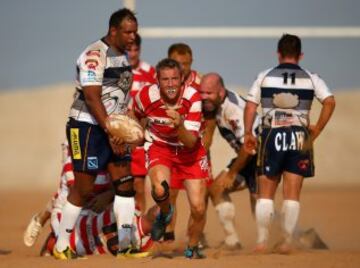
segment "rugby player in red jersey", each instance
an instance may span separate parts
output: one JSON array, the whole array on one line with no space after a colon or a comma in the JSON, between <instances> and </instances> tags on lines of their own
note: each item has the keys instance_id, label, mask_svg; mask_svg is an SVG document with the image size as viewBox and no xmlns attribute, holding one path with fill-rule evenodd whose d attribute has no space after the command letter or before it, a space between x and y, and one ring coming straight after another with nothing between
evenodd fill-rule
<instances>
[{"instance_id":1,"label":"rugby player in red jersey","mask_svg":"<svg viewBox=\"0 0 360 268\"><path fill-rule=\"evenodd\" d=\"M192 222L189 228L189 243L185 253L186 258L204 258L197 245L205 223L205 203L206 181L208 174L208 167L206 151L202 144L200 136L200 130L202 117L201 112L201 97L198 91L191 87L187 87L182 84L183 75L181 67L177 61L167 58L160 61L156 67L158 84L146 87L136 95L134 103L134 112L138 119L147 118L145 150L147 154L149 175L152 186L152 196L161 209L152 228L152 240L159 241L164 235L166 226L170 223L174 208L170 205L169 194L169 180L181 181L187 193L191 210Z\"/></svg>"}]
</instances>

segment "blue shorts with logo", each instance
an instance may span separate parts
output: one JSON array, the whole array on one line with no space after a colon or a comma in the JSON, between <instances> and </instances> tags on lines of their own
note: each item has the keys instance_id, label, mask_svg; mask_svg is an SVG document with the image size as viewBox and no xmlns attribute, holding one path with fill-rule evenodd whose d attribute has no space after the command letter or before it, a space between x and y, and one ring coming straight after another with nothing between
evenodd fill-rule
<instances>
[{"instance_id":1,"label":"blue shorts with logo","mask_svg":"<svg viewBox=\"0 0 360 268\"><path fill-rule=\"evenodd\" d=\"M249 161L243 169L237 174L233 187L236 187L242 184L245 179L246 186L247 186L250 193L256 193L257 191L256 169L256 157L251 157L250 161ZM237 158L233 158L227 167L230 168L232 164L235 160Z\"/></svg>"},{"instance_id":2,"label":"blue shorts with logo","mask_svg":"<svg viewBox=\"0 0 360 268\"><path fill-rule=\"evenodd\" d=\"M66 132L74 171L89 173L94 175L101 171L106 171L108 163L115 162L115 163L132 160L129 154L122 156L115 155L109 143L108 136L100 126L74 120L75 119L70 118L66 127Z\"/></svg>"},{"instance_id":3,"label":"blue shorts with logo","mask_svg":"<svg viewBox=\"0 0 360 268\"><path fill-rule=\"evenodd\" d=\"M272 128L268 127L263 129L259 137L259 144L257 162L257 170L259 175L274 176L282 174L285 171L300 175L304 177L310 177L314 176L314 168L312 144L310 140L308 129L300 126L285 126L287 127Z\"/></svg>"}]
</instances>

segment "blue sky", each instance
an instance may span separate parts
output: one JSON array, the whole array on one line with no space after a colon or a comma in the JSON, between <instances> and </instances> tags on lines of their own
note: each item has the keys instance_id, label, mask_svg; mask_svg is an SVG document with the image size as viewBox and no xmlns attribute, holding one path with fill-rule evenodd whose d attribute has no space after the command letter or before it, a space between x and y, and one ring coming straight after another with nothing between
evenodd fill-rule
<instances>
[{"instance_id":1,"label":"blue sky","mask_svg":"<svg viewBox=\"0 0 360 268\"><path fill-rule=\"evenodd\" d=\"M72 81L75 74L75 61L79 54L90 43L106 34L108 19L111 13L122 6L122 0L78 0L74 1L68 0L57 1L53 0L9 0L0 2L0 60L0 89L27 88ZM137 0L136 7L140 27L163 26L297 26L360 26L360 18L358 14L360 7L360 1L352 0L306 0L298 1L292 0L193 0ZM258 72L276 64L275 52L277 39L248 39L244 38L220 39L155 39L145 38L143 42L143 59L153 64L165 56L168 46L174 42L188 42L194 51L194 68L202 72L216 71L222 74L227 84L249 87ZM303 38L304 57L303 66L320 74L327 82L330 87L336 89L360 87L360 78L357 63L360 59L360 39Z\"/></svg>"}]
</instances>

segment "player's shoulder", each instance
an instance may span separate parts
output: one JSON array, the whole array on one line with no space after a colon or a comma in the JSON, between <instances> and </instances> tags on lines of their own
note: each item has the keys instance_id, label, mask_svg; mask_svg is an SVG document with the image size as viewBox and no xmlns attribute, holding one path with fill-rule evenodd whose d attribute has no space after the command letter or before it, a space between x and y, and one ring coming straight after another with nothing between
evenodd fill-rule
<instances>
[{"instance_id":1,"label":"player's shoulder","mask_svg":"<svg viewBox=\"0 0 360 268\"><path fill-rule=\"evenodd\" d=\"M270 67L272 68L268 68L258 73L257 78L258 80L262 80L267 76L271 76L272 72L273 72L278 68L276 67Z\"/></svg>"},{"instance_id":2,"label":"player's shoulder","mask_svg":"<svg viewBox=\"0 0 360 268\"><path fill-rule=\"evenodd\" d=\"M226 96L225 100L222 105L222 109L226 115L227 114L229 116L236 116L240 113L242 113L244 109L246 104L246 100L242 97L236 92L231 90L226 90Z\"/></svg>"},{"instance_id":3,"label":"player's shoulder","mask_svg":"<svg viewBox=\"0 0 360 268\"><path fill-rule=\"evenodd\" d=\"M192 70L192 71L194 74L194 81L196 84L200 84L201 82L201 80L203 76L203 74L195 70Z\"/></svg>"},{"instance_id":4,"label":"player's shoulder","mask_svg":"<svg viewBox=\"0 0 360 268\"><path fill-rule=\"evenodd\" d=\"M159 100L160 100L160 91L157 84L151 84L153 85L148 85L144 87L138 92L137 97L143 104L149 105Z\"/></svg>"},{"instance_id":5,"label":"player's shoulder","mask_svg":"<svg viewBox=\"0 0 360 268\"><path fill-rule=\"evenodd\" d=\"M198 90L197 90L192 86L186 86L184 89L183 95L182 97L187 100L190 101L194 101L201 100L201 96Z\"/></svg>"},{"instance_id":6,"label":"player's shoulder","mask_svg":"<svg viewBox=\"0 0 360 268\"><path fill-rule=\"evenodd\" d=\"M90 44L83 50L82 54L88 56L96 56L100 57L102 54L106 54L107 49L108 51L108 47L102 40L98 40Z\"/></svg>"},{"instance_id":7,"label":"player's shoulder","mask_svg":"<svg viewBox=\"0 0 360 268\"><path fill-rule=\"evenodd\" d=\"M100 40L97 41L92 43L85 48L80 55L78 59L77 64L85 64L90 69L96 69L96 68L100 63L104 64L108 47L105 43Z\"/></svg>"},{"instance_id":8,"label":"player's shoulder","mask_svg":"<svg viewBox=\"0 0 360 268\"><path fill-rule=\"evenodd\" d=\"M304 68L301 69L313 80L322 80L321 76L317 73Z\"/></svg>"},{"instance_id":9,"label":"player's shoulder","mask_svg":"<svg viewBox=\"0 0 360 268\"><path fill-rule=\"evenodd\" d=\"M155 72L155 68L151 65L148 63L144 61L140 61L139 65L140 69L144 71L144 72L151 73Z\"/></svg>"}]
</instances>

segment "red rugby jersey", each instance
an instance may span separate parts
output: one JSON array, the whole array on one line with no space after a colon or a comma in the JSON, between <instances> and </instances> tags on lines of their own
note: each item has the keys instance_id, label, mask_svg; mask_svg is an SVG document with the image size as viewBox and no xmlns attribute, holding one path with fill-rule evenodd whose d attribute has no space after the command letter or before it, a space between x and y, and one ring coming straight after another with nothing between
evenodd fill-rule
<instances>
[{"instance_id":1,"label":"red rugby jersey","mask_svg":"<svg viewBox=\"0 0 360 268\"><path fill-rule=\"evenodd\" d=\"M146 118L149 120L149 125L146 130L146 137L148 141L162 144L160 145L180 146L182 145L178 138L177 130L171 125L169 116L165 113L168 107L162 100L160 96L160 91L157 84L155 84L144 88L135 96L134 107L135 114L139 119ZM201 125L201 97L199 92L192 87L183 87L178 102L179 107L177 110L184 119L184 127L191 132L198 137Z\"/></svg>"},{"instance_id":2,"label":"red rugby jersey","mask_svg":"<svg viewBox=\"0 0 360 268\"><path fill-rule=\"evenodd\" d=\"M154 67L147 63L142 61L141 61L136 69L132 69L133 76L133 80L131 89L130 94L133 99L138 92L140 90L145 86L151 85L156 83L156 72Z\"/></svg>"},{"instance_id":3,"label":"red rugby jersey","mask_svg":"<svg viewBox=\"0 0 360 268\"><path fill-rule=\"evenodd\" d=\"M200 73L194 70L191 70L191 72L189 76L185 82L185 87L192 87L199 91L200 90L200 86L201 78L202 77Z\"/></svg>"}]
</instances>

